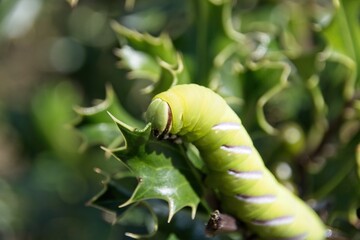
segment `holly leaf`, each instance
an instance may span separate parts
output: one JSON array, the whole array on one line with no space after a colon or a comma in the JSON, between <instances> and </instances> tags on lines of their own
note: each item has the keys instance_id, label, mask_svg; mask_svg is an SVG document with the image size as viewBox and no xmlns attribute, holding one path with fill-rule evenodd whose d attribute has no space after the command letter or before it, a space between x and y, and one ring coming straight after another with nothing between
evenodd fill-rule
<instances>
[{"instance_id":1,"label":"holly leaf","mask_svg":"<svg viewBox=\"0 0 360 240\"><path fill-rule=\"evenodd\" d=\"M228 21L228 19L237 19L233 14L231 2L227 1L216 1L215 9L220 10L223 21L220 27L223 37L222 43L217 54L215 55L213 64L214 66L210 82L211 88L216 89L219 93L225 97L228 102L235 110L242 111L243 119L248 120L249 124L243 123L248 126L256 122L267 134L274 135L279 132L269 121L265 113L265 105L277 94L286 88L291 70L286 57L276 49L276 51L271 51L271 45L274 41L274 37L271 32L264 32L257 29L251 31L253 32L243 33L236 29L232 21Z\"/></svg>"},{"instance_id":2,"label":"holly leaf","mask_svg":"<svg viewBox=\"0 0 360 240\"><path fill-rule=\"evenodd\" d=\"M161 69L155 58L141 51L136 50L128 45L126 45L119 49L116 49L114 53L120 60L118 63L118 67L123 68L129 69L130 71L128 75L128 79L148 79L153 82L155 82L159 76Z\"/></svg>"},{"instance_id":3,"label":"holly leaf","mask_svg":"<svg viewBox=\"0 0 360 240\"><path fill-rule=\"evenodd\" d=\"M360 6L360 1L350 0L348 1L336 1L336 11L333 19L329 26L322 31L323 34L328 44L328 51L324 53L325 57L332 59L346 66L352 74L346 78L346 85L343 93L346 99L351 99L354 93L354 86L358 80L356 70L360 65L360 28L358 24L358 10Z\"/></svg>"},{"instance_id":4,"label":"holly leaf","mask_svg":"<svg viewBox=\"0 0 360 240\"><path fill-rule=\"evenodd\" d=\"M152 81L151 85L144 89L144 93L151 93L155 94L166 90L172 86L177 84L190 82L188 71L185 67L181 56L174 48L171 40L168 35L163 34L158 37L152 36L146 33L141 33L130 29L116 22L112 22L112 26L119 39L123 47L115 51L115 55L121 59L118 65L120 67L129 69L129 79L146 79Z\"/></svg>"},{"instance_id":5,"label":"holly leaf","mask_svg":"<svg viewBox=\"0 0 360 240\"><path fill-rule=\"evenodd\" d=\"M116 97L114 91L109 84L106 88L106 96L105 100L99 101L92 107L82 107L76 106L74 109L78 116L73 125L75 126L83 140L82 144L81 149L85 149L90 146L99 145L109 146L112 147L119 146L123 141L122 137L117 127L114 125L112 120L107 113L107 111L111 111L115 115L122 119L121 120L136 126L141 126L144 124L139 121L126 112Z\"/></svg>"},{"instance_id":6,"label":"holly leaf","mask_svg":"<svg viewBox=\"0 0 360 240\"><path fill-rule=\"evenodd\" d=\"M143 129L137 129L123 123L110 114L113 119L121 131L125 140L125 145L117 149L104 149L118 159L124 162L134 176L139 180L136 188L129 199L119 207L121 208L150 199L159 199L164 200L168 203L169 209L168 221L170 221L176 212L185 207L190 207L193 219L195 217L196 209L200 201L198 187L193 185L196 181L190 167L185 160L186 156L177 148L166 142L161 142L151 138L151 130L149 124Z\"/></svg>"},{"instance_id":7,"label":"holly leaf","mask_svg":"<svg viewBox=\"0 0 360 240\"><path fill-rule=\"evenodd\" d=\"M123 204L130 197L132 192L136 186L136 178L128 174L116 174L112 175L112 176L105 172L100 169L96 169L95 171L100 174L106 178L102 181L103 186L102 190L88 202L88 205L101 209L101 210L113 212L118 216L123 214L128 208L119 208L119 205Z\"/></svg>"},{"instance_id":8,"label":"holly leaf","mask_svg":"<svg viewBox=\"0 0 360 240\"><path fill-rule=\"evenodd\" d=\"M158 37L154 37L147 33L141 33L134 30L129 29L122 25L117 22L113 21L112 23L112 27L114 31L122 42L127 45L138 51L146 53L154 59L158 58L171 64L176 64L176 51L169 36L167 34L163 34Z\"/></svg>"},{"instance_id":9,"label":"holly leaf","mask_svg":"<svg viewBox=\"0 0 360 240\"><path fill-rule=\"evenodd\" d=\"M125 235L137 239L147 238L155 235L158 227L158 219L150 205L140 202L131 206L129 205L125 207L119 208L119 204L124 203L131 195L136 186L136 178L123 172L111 175L97 168L96 172L106 177L103 183L104 186L101 192L94 197L89 201L88 205L109 213L107 219L115 223L130 227L137 226L138 233L134 233L126 232ZM152 224L148 224L151 219ZM142 230L140 234L140 229Z\"/></svg>"},{"instance_id":10,"label":"holly leaf","mask_svg":"<svg viewBox=\"0 0 360 240\"><path fill-rule=\"evenodd\" d=\"M158 80L153 84L148 86L144 91L147 92L155 94L165 91L175 85L180 84L188 83L190 81L186 71L185 71L183 63L181 58L180 55L177 55L177 63L175 64L168 64L167 62L163 61L159 61L159 64L161 68L160 74Z\"/></svg>"}]
</instances>

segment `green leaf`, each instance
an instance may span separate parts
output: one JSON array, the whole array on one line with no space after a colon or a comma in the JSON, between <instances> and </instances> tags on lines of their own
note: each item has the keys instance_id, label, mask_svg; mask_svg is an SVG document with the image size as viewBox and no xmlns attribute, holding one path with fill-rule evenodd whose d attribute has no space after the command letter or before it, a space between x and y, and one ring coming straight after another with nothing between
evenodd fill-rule
<instances>
[{"instance_id":1,"label":"green leaf","mask_svg":"<svg viewBox=\"0 0 360 240\"><path fill-rule=\"evenodd\" d=\"M99 193L90 200L88 204L91 206L98 208L102 210L113 212L118 216L123 214L128 208L119 208L119 205L123 204L130 197L132 192L135 188L137 182L135 177L128 174L119 174L111 176L100 169L96 169L96 172L104 176L106 178L102 181L103 189Z\"/></svg>"},{"instance_id":2,"label":"green leaf","mask_svg":"<svg viewBox=\"0 0 360 240\"><path fill-rule=\"evenodd\" d=\"M334 59L348 67L353 73L351 76L346 79L347 83L344 92L345 97L349 99L353 96L357 77L357 70L360 66L360 28L358 22L358 11L360 7L360 2L356 0L345 0L343 1L336 1L337 5L335 16L331 23L323 32L324 35L328 43L329 52L327 56Z\"/></svg>"},{"instance_id":3,"label":"green leaf","mask_svg":"<svg viewBox=\"0 0 360 240\"><path fill-rule=\"evenodd\" d=\"M114 53L122 60L118 63L120 67L124 67L130 70L129 77L133 79L147 79L151 81L151 85L144 89L144 93L150 93L155 94L166 90L172 86L178 84L191 82L190 81L188 73L184 65L182 57L175 49L172 44L171 40L168 35L163 34L158 37L154 37L146 33L144 34L132 30L114 21L112 25L114 30L120 39L123 40L122 47Z\"/></svg>"},{"instance_id":4,"label":"green leaf","mask_svg":"<svg viewBox=\"0 0 360 240\"><path fill-rule=\"evenodd\" d=\"M286 88L291 69L286 57L280 51L276 51L271 52L270 45L273 40L272 33L261 32L258 30L245 34L238 31L234 26L232 20L237 18L232 14L232 8L231 1L213 1L220 5L215 8L218 12L220 10L222 22L218 35L223 35L223 43L214 57L214 67L210 84L214 88L218 90L224 97L231 96L226 99L231 105L235 105L235 109L239 109L239 105L245 114L245 121L251 122L255 122L252 116L256 116L257 124L268 134L273 135L278 134L278 130L271 125L265 114L265 105L277 94Z\"/></svg>"},{"instance_id":5,"label":"green leaf","mask_svg":"<svg viewBox=\"0 0 360 240\"><path fill-rule=\"evenodd\" d=\"M331 23L323 32L326 39L330 48L355 60L356 58L356 49L360 49L360 29L358 25L358 19L359 1L355 0L341 0L337 1L336 8L336 12L334 18Z\"/></svg>"},{"instance_id":6,"label":"green leaf","mask_svg":"<svg viewBox=\"0 0 360 240\"><path fill-rule=\"evenodd\" d=\"M135 126L141 127L145 124L134 118L123 108L121 104L116 97L113 89L110 85L106 85L106 99L98 102L97 104L91 107L75 107L75 111L82 117L81 122L77 125L81 125L87 123L101 123L105 122L112 123L111 119L106 112L111 112L115 116L122 121Z\"/></svg>"},{"instance_id":7,"label":"green leaf","mask_svg":"<svg viewBox=\"0 0 360 240\"><path fill-rule=\"evenodd\" d=\"M137 183L136 178L128 174L122 174L124 173L116 174L111 176L97 168L97 172L105 176L105 180L103 181L104 187L101 192L94 197L89 201L88 205L114 214L113 222L128 226L136 226L139 228L147 228L143 230L149 233L134 233L126 232L125 235L137 239L141 239L150 237L157 233L157 218L151 208L148 204L139 202L139 204L130 205L120 208L119 205L125 202L130 197L132 192L135 188ZM152 222L151 230L148 226L149 222ZM146 216L150 213L150 217Z\"/></svg>"},{"instance_id":8,"label":"green leaf","mask_svg":"<svg viewBox=\"0 0 360 240\"><path fill-rule=\"evenodd\" d=\"M256 116L257 124L268 134L273 135L278 134L278 130L270 124L265 113L265 105L276 95L285 89L288 85L288 79L290 72L290 67L287 62L277 61L265 60L257 63L252 63L248 66L250 70L240 75L242 83L244 103L243 106L243 115L244 125L250 128L253 124L255 122L253 116Z\"/></svg>"},{"instance_id":9,"label":"green leaf","mask_svg":"<svg viewBox=\"0 0 360 240\"><path fill-rule=\"evenodd\" d=\"M123 207L149 199L161 199L166 201L169 206L169 210L168 221L170 221L176 212L185 207L190 207L192 212L192 217L195 218L196 208L200 201L198 194L192 185L197 181L193 176L191 169L185 160L185 156L180 150L165 142L161 142L150 138L151 132L150 125L147 125L144 129L138 130L123 123L112 116L122 133L126 142L125 146L115 150L105 149L119 159L125 162L133 174L138 180L138 185L130 198L120 206Z\"/></svg>"},{"instance_id":10,"label":"green leaf","mask_svg":"<svg viewBox=\"0 0 360 240\"><path fill-rule=\"evenodd\" d=\"M132 205L117 221L117 223L123 226L127 226L126 229L128 229L131 227L136 227L137 232L125 232L125 235L131 238L136 239L150 239L154 237L157 233L158 227L158 219L155 213L150 205L144 202Z\"/></svg>"},{"instance_id":11,"label":"green leaf","mask_svg":"<svg viewBox=\"0 0 360 240\"><path fill-rule=\"evenodd\" d=\"M126 42L123 43L128 45L134 49L148 54L155 59L159 58L163 61L165 61L171 64L176 64L176 57L177 53L173 46L172 42L168 35L164 34L158 37L154 37L146 33L143 34L125 27L117 22L113 21L112 23L112 27L115 32L120 39L121 40Z\"/></svg>"},{"instance_id":12,"label":"green leaf","mask_svg":"<svg viewBox=\"0 0 360 240\"><path fill-rule=\"evenodd\" d=\"M91 146L101 145L110 146L116 146L120 144L123 140L119 137L119 133L118 128L111 123L97 123L93 124L87 124L78 128L78 132L79 131L82 138L82 145L79 149L84 150L88 147Z\"/></svg>"},{"instance_id":13,"label":"green leaf","mask_svg":"<svg viewBox=\"0 0 360 240\"><path fill-rule=\"evenodd\" d=\"M49 148L57 154L65 159L78 159L77 152L79 145L78 137L74 131L70 128L69 123L76 116L71 108L73 105L78 104L80 100L75 88L70 82L62 82L58 84L50 84L40 87L34 96L31 102L31 108L32 120L36 125L42 136ZM33 142L33 136L29 136Z\"/></svg>"},{"instance_id":14,"label":"green leaf","mask_svg":"<svg viewBox=\"0 0 360 240\"><path fill-rule=\"evenodd\" d=\"M180 55L177 55L177 62L175 65L167 64L169 63L163 61L159 61L159 64L161 68L161 70L159 78L155 83L156 84L151 85L145 89L145 92L150 92L154 94L156 94L165 91L171 87L176 85L178 84L182 84L189 83L189 77L184 69L184 66L181 58Z\"/></svg>"},{"instance_id":15,"label":"green leaf","mask_svg":"<svg viewBox=\"0 0 360 240\"><path fill-rule=\"evenodd\" d=\"M126 111L118 101L112 88L109 84L106 89L106 99L97 103L97 104L91 107L80 107L78 106L74 108L78 116L74 124L83 140L82 144L81 149L85 149L89 146L96 145L96 144L108 146L112 148L121 144L123 140L119 131L117 127L113 123L111 117L109 117L108 112L110 112L117 117L123 121L136 126L143 126L144 124L139 121L126 112Z\"/></svg>"},{"instance_id":16,"label":"green leaf","mask_svg":"<svg viewBox=\"0 0 360 240\"><path fill-rule=\"evenodd\" d=\"M126 45L121 48L115 51L115 55L120 58L120 62L117 64L121 68L126 68L130 70L128 77L131 79L148 79L155 82L159 76L161 70L159 65L155 59L149 55L141 51L138 51L127 45Z\"/></svg>"}]
</instances>

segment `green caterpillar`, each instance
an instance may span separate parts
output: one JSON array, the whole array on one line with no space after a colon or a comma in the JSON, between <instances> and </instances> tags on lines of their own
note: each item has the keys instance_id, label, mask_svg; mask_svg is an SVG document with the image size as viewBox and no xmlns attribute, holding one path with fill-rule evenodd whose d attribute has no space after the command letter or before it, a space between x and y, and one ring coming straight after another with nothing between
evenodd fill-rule
<instances>
[{"instance_id":1,"label":"green caterpillar","mask_svg":"<svg viewBox=\"0 0 360 240\"><path fill-rule=\"evenodd\" d=\"M211 187L219 191L223 209L244 222L262 238L267 239L298 240L302 239L315 240L326 239L326 229L324 224L313 210L279 183L266 167L239 118L226 103L224 99L209 89L194 84L179 85L157 95L153 99L146 113L147 120L152 123L153 134L160 139L169 134L174 134L180 136L186 141L193 143L198 149L209 170L207 180Z\"/></svg>"}]
</instances>

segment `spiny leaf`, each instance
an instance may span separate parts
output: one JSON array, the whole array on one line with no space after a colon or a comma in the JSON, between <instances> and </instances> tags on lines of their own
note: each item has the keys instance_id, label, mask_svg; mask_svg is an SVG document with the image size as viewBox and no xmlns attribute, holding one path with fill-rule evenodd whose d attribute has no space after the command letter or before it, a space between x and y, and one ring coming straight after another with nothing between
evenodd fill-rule
<instances>
[{"instance_id":1,"label":"spiny leaf","mask_svg":"<svg viewBox=\"0 0 360 240\"><path fill-rule=\"evenodd\" d=\"M192 210L192 217L195 217L196 208L199 202L199 199L197 194L189 183L187 178L184 176L184 172L189 175L190 173L189 169L186 169L186 165L176 163L170 158L166 158L163 154L159 154L152 152L143 157L135 158L135 157L128 161L129 167L141 178L138 186L129 200L121 206L126 206L135 202L147 199L154 199L154 198L166 200L169 205L169 216L168 221L170 221L176 212L185 207L190 207ZM179 164L175 168L174 164Z\"/></svg>"},{"instance_id":2,"label":"spiny leaf","mask_svg":"<svg viewBox=\"0 0 360 240\"><path fill-rule=\"evenodd\" d=\"M113 29L118 35L120 39L126 40L121 48L114 53L121 59L118 66L130 69L129 78L149 79L153 84L144 89L144 93L150 93L155 94L165 90L176 84L186 83L190 82L188 73L184 66L183 60L180 54L175 50L169 37L164 34L158 37L154 37L148 34L144 34L134 31L123 26L113 21Z\"/></svg>"},{"instance_id":3,"label":"spiny leaf","mask_svg":"<svg viewBox=\"0 0 360 240\"><path fill-rule=\"evenodd\" d=\"M112 122L111 118L108 116L107 112L111 112L115 116L116 116L123 121L130 124L140 127L145 125L139 121L131 116L122 106L116 97L113 89L110 85L106 85L106 96L105 100L100 101L92 107L75 107L75 111L82 117L82 121L77 124L80 125L87 123L95 123Z\"/></svg>"},{"instance_id":4,"label":"spiny leaf","mask_svg":"<svg viewBox=\"0 0 360 240\"><path fill-rule=\"evenodd\" d=\"M106 149L115 157L125 162L134 175L138 178L138 185L130 198L120 206L122 207L149 199L161 199L167 201L169 206L169 214L168 221L170 221L174 214L186 206L192 208L192 215L194 218L197 206L200 200L192 185L194 181L190 167L186 163L184 154L174 147L165 142L155 141L150 139L150 124L143 129L138 130L121 122L113 116L112 117L121 131L126 142L124 147L114 150Z\"/></svg>"},{"instance_id":5,"label":"spiny leaf","mask_svg":"<svg viewBox=\"0 0 360 240\"><path fill-rule=\"evenodd\" d=\"M162 60L167 62L171 64L176 64L176 51L173 46L171 40L168 35L164 34L156 38L146 33L142 34L136 31L130 29L114 21L113 20L112 25L113 29L120 39L127 41L124 44L130 45L129 46L137 51L140 51L148 54L155 59L159 58Z\"/></svg>"},{"instance_id":6,"label":"spiny leaf","mask_svg":"<svg viewBox=\"0 0 360 240\"><path fill-rule=\"evenodd\" d=\"M114 212L118 216L124 213L128 208L119 208L118 206L126 201L130 197L132 192L135 188L137 182L135 177L128 174L123 174L116 176L111 176L100 169L96 169L96 172L104 176L106 178L102 182L103 186L104 186L102 190L95 196L89 201L88 205L104 210Z\"/></svg>"},{"instance_id":7,"label":"spiny leaf","mask_svg":"<svg viewBox=\"0 0 360 240\"><path fill-rule=\"evenodd\" d=\"M216 84L224 89L223 85L228 86L232 86L236 89L242 89L243 94L229 90L226 92L232 92L239 98L234 98L238 104L242 104L246 101L245 105L252 109L256 108L256 112L257 120L261 128L267 133L273 135L279 133L267 120L264 112L264 108L271 98L284 89L287 85L290 72L290 66L286 61L286 57L279 52L269 54L269 46L272 39L270 35L266 33L257 32L244 34L235 29L231 20L233 18L232 14L230 1L221 1L217 3L222 5L222 17L223 23L222 28L227 38L228 44L218 54L214 59L214 66L221 82ZM248 75L239 81L240 76L246 74L247 69L256 74L261 74L252 79ZM236 77L230 85L225 79L233 78ZM249 91L253 94L250 96L246 96ZM249 104L248 101L256 102L256 104ZM230 70L231 74L224 75ZM255 83L257 87L253 87Z\"/></svg>"},{"instance_id":8,"label":"spiny leaf","mask_svg":"<svg viewBox=\"0 0 360 240\"><path fill-rule=\"evenodd\" d=\"M255 70L266 69L270 69L271 73L276 75L270 81L270 77L262 77L258 79L264 79L268 78L268 83L265 84L264 82L260 85L264 86L268 86L268 88L260 97L257 102L257 118L260 126L269 134L273 135L278 133L277 129L270 125L267 120L264 113L264 109L265 105L273 96L277 94L281 91L286 87L288 82L288 78L290 74L290 66L285 62L276 62L266 61L263 63L257 64L253 66ZM281 70L278 73L277 70ZM276 77L277 74L279 75ZM274 70L271 69L276 69Z\"/></svg>"},{"instance_id":9,"label":"spiny leaf","mask_svg":"<svg viewBox=\"0 0 360 240\"><path fill-rule=\"evenodd\" d=\"M123 140L116 126L114 125L112 120L107 113L107 111L111 111L115 115L122 119L124 121L138 126L142 126L143 124L128 114L118 101L112 88L109 84L106 89L106 99L102 101L91 107L80 107L78 106L74 108L78 115L78 119L75 121L74 125L77 129L83 139L81 149L85 149L89 146L95 145L96 144L114 147L119 145Z\"/></svg>"},{"instance_id":10,"label":"spiny leaf","mask_svg":"<svg viewBox=\"0 0 360 240\"><path fill-rule=\"evenodd\" d=\"M151 127L149 123L142 129L138 129L128 125L123 122L119 120L109 112L108 111L109 116L113 119L117 126L120 130L123 138L125 142L125 144L117 149L110 149L104 148L104 150L110 152L108 153L113 154L113 151L118 151L118 156L116 156L122 159L122 160L126 160L138 154L140 148L146 144L149 140L151 131Z\"/></svg>"},{"instance_id":11,"label":"spiny leaf","mask_svg":"<svg viewBox=\"0 0 360 240\"><path fill-rule=\"evenodd\" d=\"M161 68L161 70L159 78L154 84L149 86L145 89L144 88L144 92L151 92L152 94L156 94L165 91L171 87L176 85L179 84L183 84L191 82L187 73L184 69L184 66L180 55L177 55L177 63L174 65L169 64L166 62L159 60L159 64Z\"/></svg>"},{"instance_id":12,"label":"spiny leaf","mask_svg":"<svg viewBox=\"0 0 360 240\"><path fill-rule=\"evenodd\" d=\"M122 140L119 136L119 132L117 128L114 124L108 123L97 123L93 124L87 124L78 128L79 131L83 140L82 145L79 149L84 150L88 147L91 146L101 145L110 146L116 146L120 144L121 144Z\"/></svg>"},{"instance_id":13,"label":"spiny leaf","mask_svg":"<svg viewBox=\"0 0 360 240\"><path fill-rule=\"evenodd\" d=\"M130 206L129 210L125 212L123 216L118 219L117 223L123 225L128 225L139 226L136 228L143 228L144 230L137 233L133 232L126 232L125 235L131 238L136 239L150 239L156 235L158 228L158 218L155 213L151 206L145 202L143 202Z\"/></svg>"},{"instance_id":14,"label":"spiny leaf","mask_svg":"<svg viewBox=\"0 0 360 240\"><path fill-rule=\"evenodd\" d=\"M137 239L147 238L153 236L157 230L157 218L149 205L143 202L138 202L138 204L130 205L120 208L119 205L127 201L136 186L137 179L127 173L116 174L111 176L99 169L95 170L106 178L103 182L104 186L101 192L91 199L88 204L89 205L114 214L113 223L126 223L126 225L143 225L144 229L148 227L149 223L145 224L144 221L148 221L150 220L144 216L149 213L153 222L152 229L148 229L148 234L129 233L128 231L125 235ZM133 217L138 215L142 217ZM138 223L140 219L141 223Z\"/></svg>"},{"instance_id":15,"label":"spiny leaf","mask_svg":"<svg viewBox=\"0 0 360 240\"><path fill-rule=\"evenodd\" d=\"M115 51L115 55L120 58L120 62L117 64L121 68L126 68L130 70L128 75L129 79L148 79L155 83L159 76L160 72L160 66L154 58L147 54L141 51L138 51L127 45L126 45L121 48Z\"/></svg>"}]
</instances>

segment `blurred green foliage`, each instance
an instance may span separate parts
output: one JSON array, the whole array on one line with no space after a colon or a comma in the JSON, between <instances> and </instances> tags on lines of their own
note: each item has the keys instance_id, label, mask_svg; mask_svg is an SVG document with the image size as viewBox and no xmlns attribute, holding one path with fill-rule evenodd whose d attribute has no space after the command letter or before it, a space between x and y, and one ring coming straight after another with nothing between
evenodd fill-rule
<instances>
[{"instance_id":1,"label":"blurred green foliage","mask_svg":"<svg viewBox=\"0 0 360 240\"><path fill-rule=\"evenodd\" d=\"M208 87L221 94L239 115L267 165L275 174L279 180L318 209L326 224L340 231L351 239L359 239L360 188L359 183L360 102L359 98L360 36L359 12L360 4L357 0L275 1L232 1L220 0L183 1L154 0L122 1L117 0L97 1L17 0L2 0L0 7L0 239L126 239L133 234L155 234L154 239L204 239L204 225L212 205L205 201L206 190L201 181L201 160L192 146L177 146L145 140L150 136L132 127L145 128L143 114L152 96L176 84L194 82ZM138 183L139 178L146 179L145 186L153 190L160 186L167 191L156 194L141 195L145 192ZM181 180L166 181L164 169L155 164L162 163ZM181 199L166 194L176 190L179 183L186 186ZM184 206L196 207L200 200L194 221L188 208L180 210ZM241 239L241 234L218 237L224 239ZM169 224L169 209L166 203L156 199L165 199L170 203L170 217L176 212ZM185 191L195 191L199 196L187 198ZM154 172L148 172L146 163L150 164ZM149 155L148 149L153 149L157 155ZM103 210L89 207L87 203Z\"/></svg>"}]
</instances>

